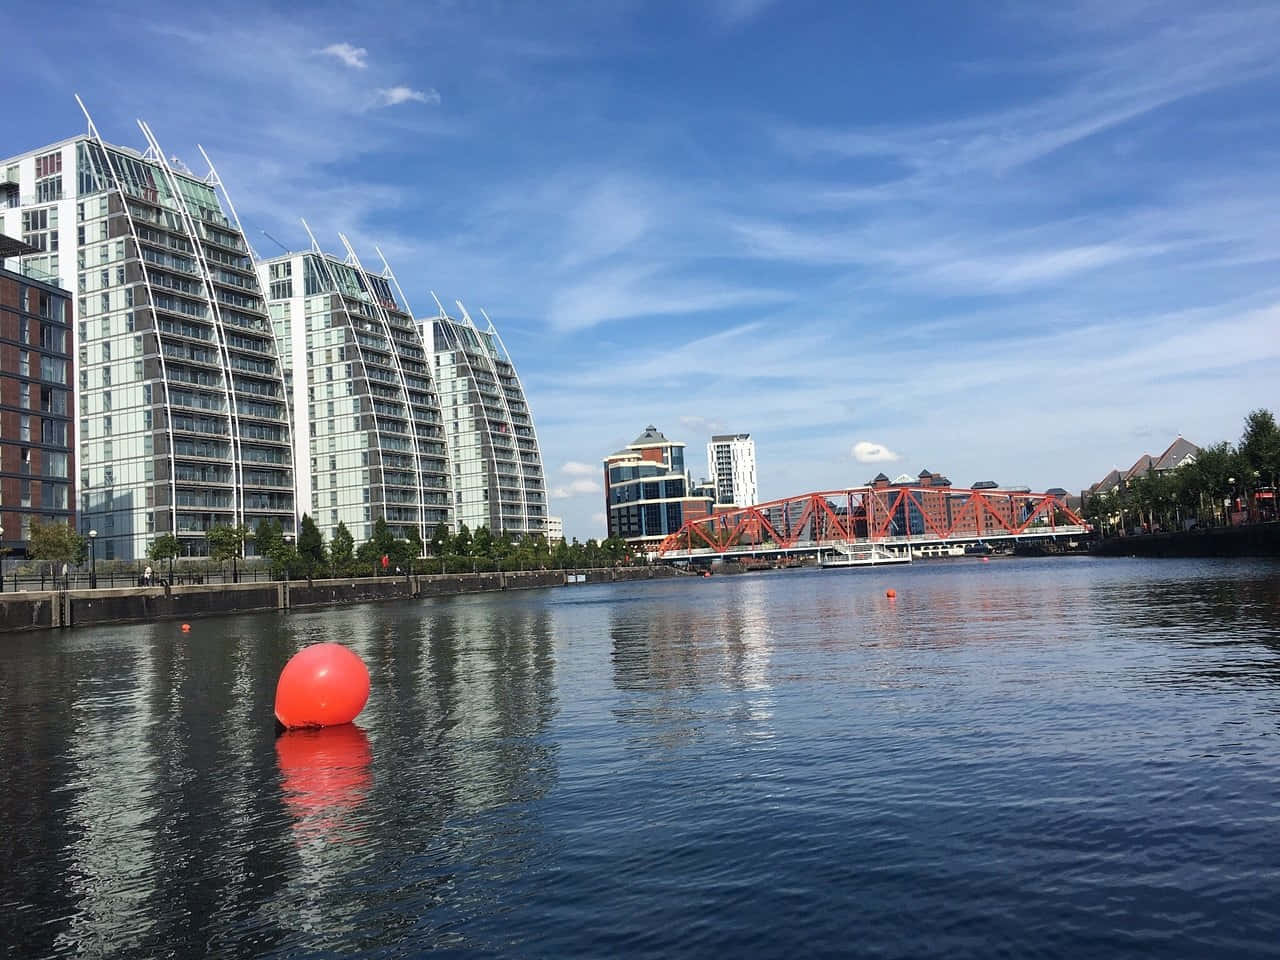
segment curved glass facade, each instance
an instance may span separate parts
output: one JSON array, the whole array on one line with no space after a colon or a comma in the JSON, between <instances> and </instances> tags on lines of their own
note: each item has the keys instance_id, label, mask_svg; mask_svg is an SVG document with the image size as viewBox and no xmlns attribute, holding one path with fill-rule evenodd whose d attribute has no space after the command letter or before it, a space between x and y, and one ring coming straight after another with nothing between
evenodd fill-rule
<instances>
[{"instance_id":1,"label":"curved glass facade","mask_svg":"<svg viewBox=\"0 0 1280 960\"><path fill-rule=\"evenodd\" d=\"M274 257L260 265L278 338L285 354L294 416L298 427L295 456L310 469L298 471L299 500L329 539L342 522L358 542L370 538L374 521L383 517L396 537L409 537L413 531L425 544L439 524L450 525L448 453L439 403L421 334L413 319L394 297L390 276L365 271L353 257L345 259L316 251Z\"/></svg>"},{"instance_id":2,"label":"curved glass facade","mask_svg":"<svg viewBox=\"0 0 1280 960\"><path fill-rule=\"evenodd\" d=\"M186 555L207 553L206 530L215 525L277 520L287 532L294 529L292 440L283 376L268 315L248 247L238 223L226 215L214 173L202 179L165 155L145 124L139 124L150 145L145 154L104 143L95 132L8 162L43 185L32 200L51 203L61 235L47 238L53 267L76 296L76 341L78 356L79 527L98 530L99 558L134 559L145 555L146 545L160 533L175 532Z\"/></svg>"},{"instance_id":3,"label":"curved glass facade","mask_svg":"<svg viewBox=\"0 0 1280 960\"><path fill-rule=\"evenodd\" d=\"M546 495L543 466L533 419L516 369L492 322L481 331L465 313L462 321L443 315L423 322L431 326L435 374L448 427L456 524L466 524L471 531L484 525L497 535L507 531L516 536L546 532Z\"/></svg>"}]
</instances>

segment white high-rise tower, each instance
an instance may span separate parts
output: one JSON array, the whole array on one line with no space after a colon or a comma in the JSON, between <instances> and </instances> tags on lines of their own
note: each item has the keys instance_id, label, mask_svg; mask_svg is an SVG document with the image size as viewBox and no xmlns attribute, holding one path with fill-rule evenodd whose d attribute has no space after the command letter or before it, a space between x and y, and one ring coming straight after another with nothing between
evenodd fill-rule
<instances>
[{"instance_id":1,"label":"white high-rise tower","mask_svg":"<svg viewBox=\"0 0 1280 960\"><path fill-rule=\"evenodd\" d=\"M709 477L715 485L717 505L728 505L740 507L755 505L758 501L755 443L749 434L715 435L707 445Z\"/></svg>"}]
</instances>

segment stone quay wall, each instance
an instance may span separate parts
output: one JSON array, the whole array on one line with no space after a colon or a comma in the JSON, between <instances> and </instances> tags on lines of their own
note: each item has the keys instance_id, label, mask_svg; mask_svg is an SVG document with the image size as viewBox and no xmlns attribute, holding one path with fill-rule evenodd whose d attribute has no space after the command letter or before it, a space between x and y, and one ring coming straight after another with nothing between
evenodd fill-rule
<instances>
[{"instance_id":1,"label":"stone quay wall","mask_svg":"<svg viewBox=\"0 0 1280 960\"><path fill-rule=\"evenodd\" d=\"M0 593L0 632L205 617L214 615L449 596L483 592L545 588L666 578L681 575L671 567L654 566L583 570L424 575L402 577L358 578L170 586L134 587L82 590Z\"/></svg>"}]
</instances>

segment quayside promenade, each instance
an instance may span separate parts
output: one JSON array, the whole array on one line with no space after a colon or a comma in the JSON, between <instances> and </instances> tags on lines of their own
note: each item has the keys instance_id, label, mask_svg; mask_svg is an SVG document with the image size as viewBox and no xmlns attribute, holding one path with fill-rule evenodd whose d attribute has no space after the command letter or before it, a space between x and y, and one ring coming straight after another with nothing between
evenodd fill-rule
<instances>
[{"instance_id":1,"label":"quayside promenade","mask_svg":"<svg viewBox=\"0 0 1280 960\"><path fill-rule=\"evenodd\" d=\"M0 632L78 627L168 619L180 619L269 610L283 610L477 593L666 578L687 575L671 567L660 566L421 575L393 577L242 582L238 583L34 591L0 594Z\"/></svg>"}]
</instances>

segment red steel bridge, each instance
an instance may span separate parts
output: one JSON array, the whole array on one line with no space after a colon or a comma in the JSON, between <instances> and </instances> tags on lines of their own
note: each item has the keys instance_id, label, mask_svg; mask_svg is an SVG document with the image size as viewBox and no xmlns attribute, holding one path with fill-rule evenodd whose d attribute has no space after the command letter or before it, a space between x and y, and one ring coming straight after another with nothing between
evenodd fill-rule
<instances>
[{"instance_id":1,"label":"red steel bridge","mask_svg":"<svg viewBox=\"0 0 1280 960\"><path fill-rule=\"evenodd\" d=\"M1092 529L1059 495L987 489L965 489L925 484L921 485L868 486L810 493L691 519L659 544L653 556L668 560L813 554L879 543L896 552L911 551L918 556L961 554L965 545L1078 537Z\"/></svg>"}]
</instances>

